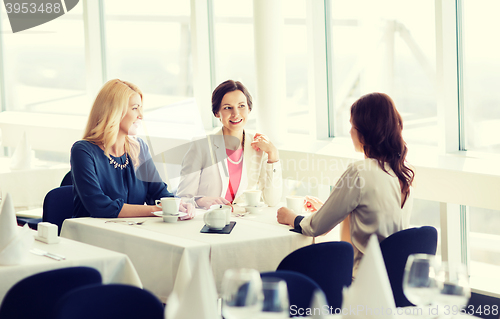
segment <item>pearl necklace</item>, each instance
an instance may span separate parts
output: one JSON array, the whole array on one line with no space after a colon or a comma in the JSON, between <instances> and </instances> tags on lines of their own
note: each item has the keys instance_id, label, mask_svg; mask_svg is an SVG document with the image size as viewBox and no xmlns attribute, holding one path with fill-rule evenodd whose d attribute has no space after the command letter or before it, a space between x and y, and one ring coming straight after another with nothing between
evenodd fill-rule
<instances>
[{"instance_id":1,"label":"pearl necklace","mask_svg":"<svg viewBox=\"0 0 500 319\"><path fill-rule=\"evenodd\" d=\"M120 164L116 162L113 158L110 158L109 164L114 166L115 170L117 168L123 169L122 170L128 166L129 162L128 155L126 155L126 160L124 164Z\"/></svg>"},{"instance_id":2,"label":"pearl necklace","mask_svg":"<svg viewBox=\"0 0 500 319\"><path fill-rule=\"evenodd\" d=\"M227 157L228 161L232 163L233 164L237 165L240 164L243 158L243 151L242 153L239 160L237 161L230 160L232 159L229 156Z\"/></svg>"}]
</instances>

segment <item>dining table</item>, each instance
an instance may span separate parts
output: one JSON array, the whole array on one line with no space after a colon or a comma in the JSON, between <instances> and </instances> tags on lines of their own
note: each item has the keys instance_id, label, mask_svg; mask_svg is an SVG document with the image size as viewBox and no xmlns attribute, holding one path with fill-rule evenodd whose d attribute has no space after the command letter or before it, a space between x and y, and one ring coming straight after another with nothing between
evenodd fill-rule
<instances>
[{"instance_id":1,"label":"dining table","mask_svg":"<svg viewBox=\"0 0 500 319\"><path fill-rule=\"evenodd\" d=\"M128 256L122 253L93 246L66 238L60 238L59 243L48 244L35 240L30 250L20 264L14 265L0 265L0 304L9 289L22 279L41 272L68 267L83 266L95 268L101 273L103 284L112 283L117 283L131 285L142 288L142 283ZM30 230L35 236L37 231ZM47 253L53 257L45 256Z\"/></svg>"},{"instance_id":2,"label":"dining table","mask_svg":"<svg viewBox=\"0 0 500 319\"><path fill-rule=\"evenodd\" d=\"M164 303L172 291L177 277L182 277L186 267L179 267L182 257L190 263L196 263L198 256L205 256L209 259L218 292L225 270L235 268L252 268L262 272L275 270L283 258L296 249L314 243L316 239L291 231L289 226L278 224L276 217L277 207L263 207L257 212L232 214L231 219L235 224L230 234L210 233L201 233L202 229L205 225L203 217L206 211L197 208L195 218L188 220L182 220L172 223L163 222L162 217L131 218L74 218L64 220L60 236L74 240L126 254L132 262L145 288L152 292ZM186 269L193 269L192 265Z\"/></svg>"}]
</instances>

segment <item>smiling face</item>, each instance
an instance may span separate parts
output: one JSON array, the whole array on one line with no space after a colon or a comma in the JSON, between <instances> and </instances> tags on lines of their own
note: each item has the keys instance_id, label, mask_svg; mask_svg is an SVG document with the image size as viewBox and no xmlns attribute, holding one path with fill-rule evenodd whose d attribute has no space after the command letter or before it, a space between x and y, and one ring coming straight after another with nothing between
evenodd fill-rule
<instances>
[{"instance_id":1,"label":"smiling face","mask_svg":"<svg viewBox=\"0 0 500 319\"><path fill-rule=\"evenodd\" d=\"M135 92L129 99L128 107L127 111L125 115L122 119L120 123L120 133L127 135L136 135L143 116L142 111L142 103L141 96Z\"/></svg>"},{"instance_id":2,"label":"smiling face","mask_svg":"<svg viewBox=\"0 0 500 319\"><path fill-rule=\"evenodd\" d=\"M247 120L247 118L250 112L248 105L247 99L244 93L240 90L236 90L226 93L223 97L219 111L214 115L218 118L220 118L224 128L223 129L225 135L233 135L237 136L242 133Z\"/></svg>"}]
</instances>

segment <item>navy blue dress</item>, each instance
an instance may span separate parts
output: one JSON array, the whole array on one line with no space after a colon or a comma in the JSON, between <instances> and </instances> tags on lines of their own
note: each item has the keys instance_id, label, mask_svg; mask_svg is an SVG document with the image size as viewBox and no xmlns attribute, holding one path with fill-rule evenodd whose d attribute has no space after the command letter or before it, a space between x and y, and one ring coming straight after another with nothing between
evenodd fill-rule
<instances>
[{"instance_id":1,"label":"navy blue dress","mask_svg":"<svg viewBox=\"0 0 500 319\"><path fill-rule=\"evenodd\" d=\"M139 166L135 168L130 158L127 167L123 169L115 168L99 146L84 140L77 141L71 148L71 171L74 188L74 204L73 217L87 217L112 218L117 217L122 208L124 203L131 204L145 204L152 205L156 199L174 196L167 189L167 185L163 182L152 160L146 143L140 139L137 139L140 145ZM119 164L125 164L128 154L118 157L110 156Z\"/></svg>"}]
</instances>

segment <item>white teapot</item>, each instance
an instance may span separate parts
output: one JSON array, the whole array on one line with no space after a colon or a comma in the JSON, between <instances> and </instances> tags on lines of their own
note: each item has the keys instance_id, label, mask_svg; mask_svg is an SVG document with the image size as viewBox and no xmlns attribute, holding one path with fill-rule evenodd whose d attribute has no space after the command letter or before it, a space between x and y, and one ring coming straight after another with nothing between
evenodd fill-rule
<instances>
[{"instance_id":1,"label":"white teapot","mask_svg":"<svg viewBox=\"0 0 500 319\"><path fill-rule=\"evenodd\" d=\"M226 213L227 209L222 207L217 206L217 208L212 208L205 213L204 216L204 221L207 226L211 229L216 230L222 230L226 225Z\"/></svg>"}]
</instances>

